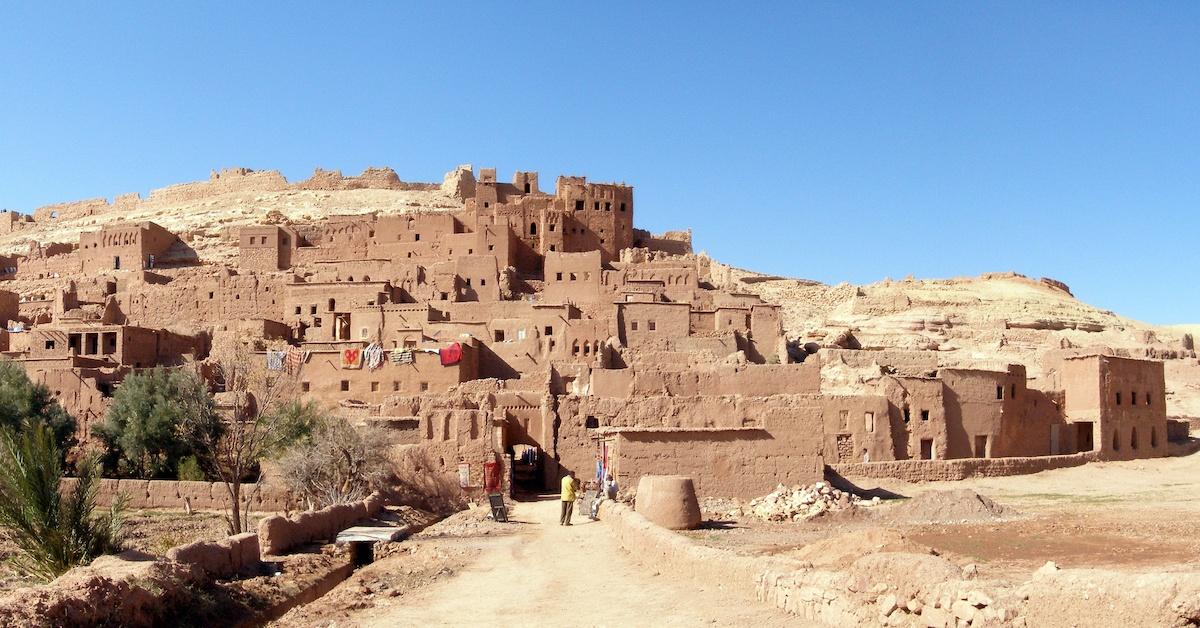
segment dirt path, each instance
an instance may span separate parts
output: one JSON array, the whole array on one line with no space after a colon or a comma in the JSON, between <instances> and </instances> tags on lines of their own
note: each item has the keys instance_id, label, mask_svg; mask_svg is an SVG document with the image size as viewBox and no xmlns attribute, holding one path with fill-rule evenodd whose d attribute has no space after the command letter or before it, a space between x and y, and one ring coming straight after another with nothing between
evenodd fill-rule
<instances>
[{"instance_id":1,"label":"dirt path","mask_svg":"<svg viewBox=\"0 0 1200 628\"><path fill-rule=\"evenodd\" d=\"M770 626L806 625L772 609L753 603L713 585L700 587L688 582L678 582L635 563L621 550L605 524L576 516L576 524L568 528L557 525L559 502L553 501L518 503L511 517L524 523L521 533L490 539L480 558L453 577L415 592L396 605L369 609L351 620L363 626L472 625L511 626L692 626L705 624Z\"/></svg>"}]
</instances>

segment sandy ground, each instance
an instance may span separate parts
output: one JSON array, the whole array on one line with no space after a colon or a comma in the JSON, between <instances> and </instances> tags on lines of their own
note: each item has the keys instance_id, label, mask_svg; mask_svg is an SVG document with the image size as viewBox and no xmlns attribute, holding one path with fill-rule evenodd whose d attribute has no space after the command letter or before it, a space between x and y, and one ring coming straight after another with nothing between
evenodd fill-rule
<instances>
[{"instance_id":1,"label":"sandy ground","mask_svg":"<svg viewBox=\"0 0 1200 628\"><path fill-rule=\"evenodd\" d=\"M305 618L307 626L531 626L594 626L807 625L774 610L758 606L716 586L699 587L676 581L634 561L618 547L606 523L576 516L573 527L558 526L558 500L516 503L511 515L510 532L483 537L416 540L416 552L428 552L431 544L440 543L442 553L465 548L473 557L458 564L454 561L426 586L405 593L379 596L370 608L341 613L336 621L310 616ZM380 570L421 572L401 555L372 564L373 580L379 580ZM348 587L365 594L369 588L360 582L348 582Z\"/></svg>"},{"instance_id":2,"label":"sandy ground","mask_svg":"<svg viewBox=\"0 0 1200 628\"><path fill-rule=\"evenodd\" d=\"M972 489L1015 511L1014 515L984 521L960 522L941 520L912 521L897 516L907 499L886 500L881 506L848 515L795 523L767 523L748 517L715 517L709 528L687 533L699 542L745 554L787 555L811 543L842 534L891 529L959 564L975 563L983 576L1025 579L1048 560L1065 567L1115 569L1132 573L1195 571L1194 557L1200 554L1200 499L1200 453L1182 457L1100 463L1021 476L916 484L893 480L851 479L859 488L881 488L907 498L929 491Z\"/></svg>"}]
</instances>

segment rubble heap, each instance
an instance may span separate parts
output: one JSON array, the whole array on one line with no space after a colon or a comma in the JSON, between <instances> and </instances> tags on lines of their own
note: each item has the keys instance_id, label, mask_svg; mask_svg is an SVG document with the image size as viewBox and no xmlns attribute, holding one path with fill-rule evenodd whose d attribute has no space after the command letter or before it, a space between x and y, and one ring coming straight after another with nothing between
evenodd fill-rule
<instances>
[{"instance_id":1,"label":"rubble heap","mask_svg":"<svg viewBox=\"0 0 1200 628\"><path fill-rule=\"evenodd\" d=\"M789 488L781 485L768 495L751 500L749 510L754 516L767 521L798 521L810 519L826 512L848 510L863 506L875 505L879 501L877 497L869 501L864 501L856 495L833 488L829 483L821 481L808 486L800 485Z\"/></svg>"}]
</instances>

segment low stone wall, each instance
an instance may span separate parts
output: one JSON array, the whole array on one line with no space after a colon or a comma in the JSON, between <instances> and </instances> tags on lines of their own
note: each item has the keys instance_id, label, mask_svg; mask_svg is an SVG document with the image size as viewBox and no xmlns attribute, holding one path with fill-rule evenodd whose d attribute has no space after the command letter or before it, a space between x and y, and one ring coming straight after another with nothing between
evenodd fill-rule
<instances>
[{"instance_id":1,"label":"low stone wall","mask_svg":"<svg viewBox=\"0 0 1200 628\"><path fill-rule=\"evenodd\" d=\"M228 578L240 573L256 571L261 563L261 559L258 535L253 533L242 533L216 541L198 541L171 548L167 553L167 558L173 561L193 565L213 578Z\"/></svg>"},{"instance_id":2,"label":"low stone wall","mask_svg":"<svg viewBox=\"0 0 1200 628\"><path fill-rule=\"evenodd\" d=\"M381 494L375 493L361 501L350 504L335 505L318 510L301 512L288 517L278 515L266 517L258 523L258 536L262 553L266 555L279 555L294 547L318 540L332 541L340 531L363 519L376 515L383 507L385 501Z\"/></svg>"},{"instance_id":3,"label":"low stone wall","mask_svg":"<svg viewBox=\"0 0 1200 628\"><path fill-rule=\"evenodd\" d=\"M126 495L128 508L139 509L166 509L185 510L190 502L191 509L204 510L226 510L229 505L229 498L224 484L220 482L206 482L159 480L107 479L100 480L96 503L105 506L110 505L119 493ZM252 510L276 512L286 510L289 504L289 493L282 487L267 485L256 491L256 484L243 484L241 488L243 497L253 495L248 504ZM67 490L77 480L70 478L62 480L63 489Z\"/></svg>"},{"instance_id":4,"label":"low stone wall","mask_svg":"<svg viewBox=\"0 0 1200 628\"><path fill-rule=\"evenodd\" d=\"M1079 466L1099 460L1097 452L1084 452L1079 454L1033 457L989 458L972 458L945 460L908 460L828 465L828 469L843 477L892 478L913 482L960 480L973 477L995 477L1028 474L1054 469Z\"/></svg>"}]
</instances>

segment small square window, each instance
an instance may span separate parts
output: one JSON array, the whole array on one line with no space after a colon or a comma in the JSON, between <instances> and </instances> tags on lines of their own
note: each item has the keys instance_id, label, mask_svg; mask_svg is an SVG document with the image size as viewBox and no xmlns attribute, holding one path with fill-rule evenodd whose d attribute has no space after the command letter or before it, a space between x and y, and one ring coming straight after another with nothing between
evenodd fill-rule
<instances>
[{"instance_id":1,"label":"small square window","mask_svg":"<svg viewBox=\"0 0 1200 628\"><path fill-rule=\"evenodd\" d=\"M310 307L310 314L314 315L317 314L318 309L316 304L315 306L315 304Z\"/></svg>"},{"instance_id":2,"label":"small square window","mask_svg":"<svg viewBox=\"0 0 1200 628\"><path fill-rule=\"evenodd\" d=\"M378 392L379 390L379 382L375 381L374 381L372 382L371 383L371 392Z\"/></svg>"},{"instance_id":3,"label":"small square window","mask_svg":"<svg viewBox=\"0 0 1200 628\"><path fill-rule=\"evenodd\" d=\"M488 245L488 249L489 251L493 251L494 249L494 245Z\"/></svg>"},{"instance_id":4,"label":"small square window","mask_svg":"<svg viewBox=\"0 0 1200 628\"><path fill-rule=\"evenodd\" d=\"M637 331L638 329L638 322L636 321L631 321L630 323L630 327L631 331Z\"/></svg>"},{"instance_id":5,"label":"small square window","mask_svg":"<svg viewBox=\"0 0 1200 628\"><path fill-rule=\"evenodd\" d=\"M311 382L305 381L301 383L301 388L302 392L310 392L310 383Z\"/></svg>"},{"instance_id":6,"label":"small square window","mask_svg":"<svg viewBox=\"0 0 1200 628\"><path fill-rule=\"evenodd\" d=\"M313 326L318 328L322 326L322 319L319 317L317 317L313 319Z\"/></svg>"},{"instance_id":7,"label":"small square window","mask_svg":"<svg viewBox=\"0 0 1200 628\"><path fill-rule=\"evenodd\" d=\"M486 284L486 279L482 278L479 280L480 286L485 286Z\"/></svg>"},{"instance_id":8,"label":"small square window","mask_svg":"<svg viewBox=\"0 0 1200 628\"><path fill-rule=\"evenodd\" d=\"M495 342L503 342L505 339L505 332L502 330L495 330L494 335Z\"/></svg>"},{"instance_id":9,"label":"small square window","mask_svg":"<svg viewBox=\"0 0 1200 628\"><path fill-rule=\"evenodd\" d=\"M414 241L420 241L421 237L419 233L415 233L417 234L414 234Z\"/></svg>"},{"instance_id":10,"label":"small square window","mask_svg":"<svg viewBox=\"0 0 1200 628\"><path fill-rule=\"evenodd\" d=\"M548 229L551 233L552 232L556 231L556 224L553 223L549 224Z\"/></svg>"},{"instance_id":11,"label":"small square window","mask_svg":"<svg viewBox=\"0 0 1200 628\"><path fill-rule=\"evenodd\" d=\"M347 392L350 388L350 384L348 380L340 380L340 391Z\"/></svg>"},{"instance_id":12,"label":"small square window","mask_svg":"<svg viewBox=\"0 0 1200 628\"><path fill-rule=\"evenodd\" d=\"M921 410L920 412L921 420L924 421L928 421L930 416L930 411L928 410Z\"/></svg>"},{"instance_id":13,"label":"small square window","mask_svg":"<svg viewBox=\"0 0 1200 628\"><path fill-rule=\"evenodd\" d=\"M556 281L562 281L563 279L563 273L559 272L557 272L555 276Z\"/></svg>"},{"instance_id":14,"label":"small square window","mask_svg":"<svg viewBox=\"0 0 1200 628\"><path fill-rule=\"evenodd\" d=\"M393 381L392 384L392 391L397 393L400 389L400 383L397 381Z\"/></svg>"},{"instance_id":15,"label":"small square window","mask_svg":"<svg viewBox=\"0 0 1200 628\"><path fill-rule=\"evenodd\" d=\"M421 382L420 385L420 389L422 392L427 391L429 390L429 386L428 382Z\"/></svg>"},{"instance_id":16,"label":"small square window","mask_svg":"<svg viewBox=\"0 0 1200 628\"><path fill-rule=\"evenodd\" d=\"M651 331L655 331L656 329L656 322L653 320L649 320L648 323L648 330Z\"/></svg>"},{"instance_id":17,"label":"small square window","mask_svg":"<svg viewBox=\"0 0 1200 628\"><path fill-rule=\"evenodd\" d=\"M551 326L545 326L544 331L544 335L547 336L552 336L553 334L553 327Z\"/></svg>"}]
</instances>

